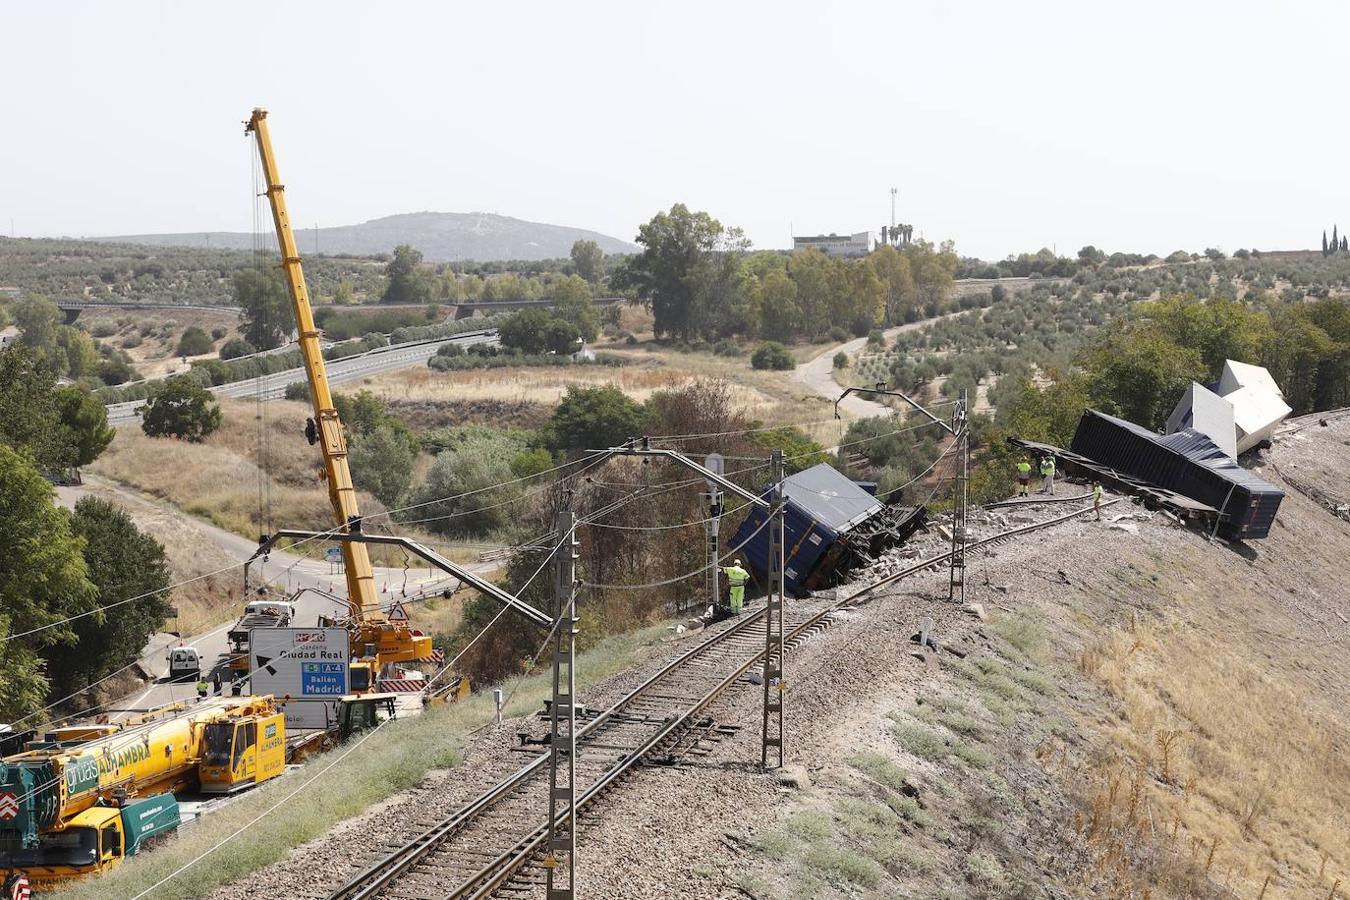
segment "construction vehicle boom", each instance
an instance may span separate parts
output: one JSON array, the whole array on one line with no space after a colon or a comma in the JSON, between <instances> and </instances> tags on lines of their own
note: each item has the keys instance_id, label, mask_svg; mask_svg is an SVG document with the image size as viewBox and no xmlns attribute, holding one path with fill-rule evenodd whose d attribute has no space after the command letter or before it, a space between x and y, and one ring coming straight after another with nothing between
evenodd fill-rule
<instances>
[{"instance_id":1,"label":"construction vehicle boom","mask_svg":"<svg viewBox=\"0 0 1350 900\"><path fill-rule=\"evenodd\" d=\"M19 753L0 760L0 878L21 870L35 886L45 887L105 871L141 849L148 837L177 828L180 812L173 792L190 787L208 793L230 793L271 779L285 772L286 756L284 716L270 696L215 698L190 707L178 704L121 723L72 726L54 729Z\"/></svg>"},{"instance_id":2,"label":"construction vehicle boom","mask_svg":"<svg viewBox=\"0 0 1350 900\"><path fill-rule=\"evenodd\" d=\"M315 323L304 278L302 263L292 229L285 197L272 148L266 110L254 109L244 131L255 139L280 249L281 267L297 324L299 348L306 373L313 413L311 443L317 443L321 450L337 534L353 534L361 531L361 519L347 457L348 453L344 430L332 398L320 343L320 332ZM373 689L380 669L387 663L411 661L431 655L431 638L414 632L404 623L389 622L381 607L366 545L350 539L340 543L345 569L354 658L369 657L361 665L370 669L363 680Z\"/></svg>"}]
</instances>

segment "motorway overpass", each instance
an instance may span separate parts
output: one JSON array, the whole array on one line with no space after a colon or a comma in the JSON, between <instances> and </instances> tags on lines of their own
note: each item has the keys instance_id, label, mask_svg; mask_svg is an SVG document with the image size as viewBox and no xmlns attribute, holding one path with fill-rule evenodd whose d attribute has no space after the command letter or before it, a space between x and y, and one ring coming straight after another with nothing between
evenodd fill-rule
<instances>
[{"instance_id":1,"label":"motorway overpass","mask_svg":"<svg viewBox=\"0 0 1350 900\"><path fill-rule=\"evenodd\" d=\"M494 344L498 341L496 329L487 329L448 337L393 345L325 363L330 386L359 380L373 374L424 364L443 346L451 344L466 346L485 343ZM289 383L305 381L306 376L303 368L293 368L259 378L253 378L207 388L217 396L240 399L260 396L267 401L282 398ZM109 423L115 426L131 425L139 420L139 408L145 404L144 399L106 405Z\"/></svg>"},{"instance_id":2,"label":"motorway overpass","mask_svg":"<svg viewBox=\"0 0 1350 900\"><path fill-rule=\"evenodd\" d=\"M463 319L478 313L486 315L528 308L551 308L557 303L553 298L540 299L446 302L433 300L425 304L381 304L375 303L337 308L343 311L377 311L408 308L423 309L432 304L445 308L453 319ZM73 324L81 312L88 310L175 311L186 310L240 312L240 307L228 304L175 304L140 302L105 302L71 299L56 301L55 305L64 312L67 324ZM606 306L621 302L626 298L620 297L596 297L591 300L597 306ZM320 306L315 309L331 308Z\"/></svg>"}]
</instances>

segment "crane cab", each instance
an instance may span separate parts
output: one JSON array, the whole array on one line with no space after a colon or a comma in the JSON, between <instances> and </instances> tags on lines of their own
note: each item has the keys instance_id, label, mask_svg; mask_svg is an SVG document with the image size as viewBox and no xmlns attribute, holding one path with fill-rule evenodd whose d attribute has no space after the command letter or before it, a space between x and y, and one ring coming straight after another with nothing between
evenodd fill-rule
<instances>
[{"instance_id":1,"label":"crane cab","mask_svg":"<svg viewBox=\"0 0 1350 900\"><path fill-rule=\"evenodd\" d=\"M201 789L205 793L231 793L263 782L284 773L286 760L284 713L276 713L265 716L251 716L239 719L207 723L204 727L201 764L199 768Z\"/></svg>"}]
</instances>

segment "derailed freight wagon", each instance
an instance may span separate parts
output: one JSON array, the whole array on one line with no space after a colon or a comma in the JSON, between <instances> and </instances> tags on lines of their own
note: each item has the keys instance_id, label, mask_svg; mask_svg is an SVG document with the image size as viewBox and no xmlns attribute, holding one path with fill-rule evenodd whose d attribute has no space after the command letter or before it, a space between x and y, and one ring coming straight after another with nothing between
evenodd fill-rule
<instances>
[{"instance_id":1,"label":"derailed freight wagon","mask_svg":"<svg viewBox=\"0 0 1350 900\"><path fill-rule=\"evenodd\" d=\"M1202 433L1189 428L1164 436L1132 423L1089 409L1082 415L1069 450L1109 468L1208 505L1219 511L1218 535L1230 540L1266 538L1284 495L1282 491L1234 461Z\"/></svg>"},{"instance_id":2,"label":"derailed freight wagon","mask_svg":"<svg viewBox=\"0 0 1350 900\"><path fill-rule=\"evenodd\" d=\"M926 509L885 506L863 486L823 463L788 477L783 481L786 503L784 528L785 590L796 596L804 596L811 590L833 586L844 580L852 569L870 564L884 550L900 542L926 524ZM768 512L755 506L727 545L760 576L767 572L769 528L764 525Z\"/></svg>"}]
</instances>

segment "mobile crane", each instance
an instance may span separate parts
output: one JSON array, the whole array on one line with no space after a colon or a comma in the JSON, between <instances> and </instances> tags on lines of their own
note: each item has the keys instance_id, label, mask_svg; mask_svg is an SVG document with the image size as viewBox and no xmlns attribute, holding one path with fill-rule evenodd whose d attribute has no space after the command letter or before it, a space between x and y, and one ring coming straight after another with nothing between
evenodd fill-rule
<instances>
[{"instance_id":1,"label":"mobile crane","mask_svg":"<svg viewBox=\"0 0 1350 900\"><path fill-rule=\"evenodd\" d=\"M57 727L0 762L0 879L21 871L35 887L43 888L106 871L140 850L151 837L177 829L181 817L174 792L188 787L207 793L231 793L272 779L285 772L287 750L284 717L271 696L214 698L188 708L178 703L120 723Z\"/></svg>"},{"instance_id":2,"label":"mobile crane","mask_svg":"<svg viewBox=\"0 0 1350 900\"><path fill-rule=\"evenodd\" d=\"M320 344L320 332L315 323L305 283L302 262L291 227L284 192L272 148L265 109L254 109L245 126L245 134L254 136L280 248L282 270L296 320L299 348L307 376L313 415L307 434L311 444L318 444L322 452L326 481L337 528L332 537L340 541L348 592L348 620L345 624L351 636L352 657L351 684L353 690L374 689L380 670L388 663L406 662L431 656L431 638L410 629L406 623L389 621L380 604L368 551L363 541L342 538L360 535L361 519L347 457L348 453L344 430L332 398Z\"/></svg>"}]
</instances>

